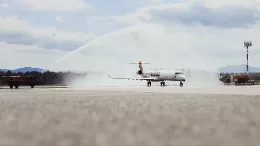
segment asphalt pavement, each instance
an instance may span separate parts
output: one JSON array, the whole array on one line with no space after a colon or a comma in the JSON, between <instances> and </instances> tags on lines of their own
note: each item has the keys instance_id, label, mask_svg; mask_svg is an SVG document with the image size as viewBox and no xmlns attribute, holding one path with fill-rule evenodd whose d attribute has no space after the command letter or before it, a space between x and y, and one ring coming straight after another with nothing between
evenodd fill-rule
<instances>
[{"instance_id":1,"label":"asphalt pavement","mask_svg":"<svg viewBox=\"0 0 260 146\"><path fill-rule=\"evenodd\" d=\"M222 87L192 88L162 87L140 88L96 88L79 89L39 88L31 89L27 87L16 89L0 89L0 145L17 146L107 146L165 146L169 145L186 146L258 146L260 142L260 96L258 88L255 86L250 87ZM235 96L236 89L238 92Z\"/></svg>"}]
</instances>

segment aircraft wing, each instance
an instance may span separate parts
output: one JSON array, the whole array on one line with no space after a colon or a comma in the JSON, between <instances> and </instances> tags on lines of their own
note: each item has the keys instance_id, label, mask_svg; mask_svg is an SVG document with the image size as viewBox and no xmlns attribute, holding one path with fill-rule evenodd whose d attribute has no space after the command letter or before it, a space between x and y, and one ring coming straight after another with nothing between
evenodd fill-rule
<instances>
[{"instance_id":1,"label":"aircraft wing","mask_svg":"<svg viewBox=\"0 0 260 146\"><path fill-rule=\"evenodd\" d=\"M151 80L152 81L157 79L155 78L114 78L109 75L108 76L112 79L121 79L134 80L142 80L140 81L145 80Z\"/></svg>"}]
</instances>

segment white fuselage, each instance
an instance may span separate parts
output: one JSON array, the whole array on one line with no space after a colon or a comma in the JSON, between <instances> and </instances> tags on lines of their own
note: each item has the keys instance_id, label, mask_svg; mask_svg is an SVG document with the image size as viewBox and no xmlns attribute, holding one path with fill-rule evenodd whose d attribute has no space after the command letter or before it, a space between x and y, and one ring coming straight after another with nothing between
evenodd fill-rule
<instances>
[{"instance_id":1,"label":"white fuselage","mask_svg":"<svg viewBox=\"0 0 260 146\"><path fill-rule=\"evenodd\" d=\"M185 77L186 78L183 72L179 70L152 70L154 71L149 71L145 72L142 74L139 75L143 78L148 78L152 77L156 79L153 81L167 81L165 80L172 81L185 81Z\"/></svg>"}]
</instances>

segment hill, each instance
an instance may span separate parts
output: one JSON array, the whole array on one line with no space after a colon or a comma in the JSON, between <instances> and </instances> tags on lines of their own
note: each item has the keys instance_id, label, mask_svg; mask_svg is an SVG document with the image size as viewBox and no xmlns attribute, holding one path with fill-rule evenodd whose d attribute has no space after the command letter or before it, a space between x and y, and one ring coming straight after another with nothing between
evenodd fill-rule
<instances>
[{"instance_id":1,"label":"hill","mask_svg":"<svg viewBox=\"0 0 260 146\"><path fill-rule=\"evenodd\" d=\"M9 70L14 73L23 72L21 73L35 71L40 72L44 70L45 69L38 68L26 67L22 67L24 68L12 69L14 70L10 69L0 69L0 71L4 71L5 72Z\"/></svg>"},{"instance_id":2,"label":"hill","mask_svg":"<svg viewBox=\"0 0 260 146\"><path fill-rule=\"evenodd\" d=\"M230 72L228 73L233 72L246 72L246 65L244 64L240 65L231 65L224 67L222 67L218 69L220 73L221 72ZM249 66L249 72L260 72L260 67L255 67Z\"/></svg>"}]
</instances>

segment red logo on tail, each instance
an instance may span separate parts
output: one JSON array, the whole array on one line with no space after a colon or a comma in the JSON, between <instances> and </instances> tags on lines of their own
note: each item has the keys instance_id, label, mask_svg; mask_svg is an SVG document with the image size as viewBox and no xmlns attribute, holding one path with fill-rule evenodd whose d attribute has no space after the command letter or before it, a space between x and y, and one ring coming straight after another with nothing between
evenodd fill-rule
<instances>
[{"instance_id":1,"label":"red logo on tail","mask_svg":"<svg viewBox=\"0 0 260 146\"><path fill-rule=\"evenodd\" d=\"M141 64L140 63L139 68L142 72L143 70L143 68Z\"/></svg>"}]
</instances>

